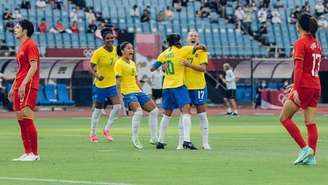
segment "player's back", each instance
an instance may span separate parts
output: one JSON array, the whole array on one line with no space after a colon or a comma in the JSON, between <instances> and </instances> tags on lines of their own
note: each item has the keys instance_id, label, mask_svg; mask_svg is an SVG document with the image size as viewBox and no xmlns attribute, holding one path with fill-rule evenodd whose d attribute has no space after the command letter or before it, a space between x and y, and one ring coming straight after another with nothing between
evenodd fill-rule
<instances>
[{"instance_id":1,"label":"player's back","mask_svg":"<svg viewBox=\"0 0 328 185\"><path fill-rule=\"evenodd\" d=\"M298 40L297 40L294 47L295 51L295 56L296 60L298 58L303 61L303 71L300 86L309 88L313 88L320 89L320 80L318 74L320 67L321 58L322 50L319 41L314 37L310 34L305 34Z\"/></svg>"},{"instance_id":2,"label":"player's back","mask_svg":"<svg viewBox=\"0 0 328 185\"><path fill-rule=\"evenodd\" d=\"M184 79L185 67L181 64L182 60L186 60L188 56L192 54L193 48L192 46L187 46L180 48L173 46L162 52L158 58L158 61L162 63L163 64L167 64L167 69L165 73L165 75L163 87L164 89L169 88L176 88L184 85Z\"/></svg>"}]
</instances>

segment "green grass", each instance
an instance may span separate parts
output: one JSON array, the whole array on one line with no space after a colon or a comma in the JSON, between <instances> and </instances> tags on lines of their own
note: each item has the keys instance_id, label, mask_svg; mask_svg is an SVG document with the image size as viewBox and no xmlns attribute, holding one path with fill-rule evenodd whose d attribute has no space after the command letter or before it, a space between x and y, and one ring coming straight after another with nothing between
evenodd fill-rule
<instances>
[{"instance_id":1,"label":"green grass","mask_svg":"<svg viewBox=\"0 0 328 185\"><path fill-rule=\"evenodd\" d=\"M135 150L130 143L130 118L119 118L113 128L114 142L108 143L100 136L101 142L94 144L88 143L89 125L89 119L60 118L38 119L37 123L39 130L41 161L29 163L12 162L11 159L19 156L22 152L22 147L18 125L14 119L0 119L0 185L36 185L59 184L55 183L25 181L1 180L1 177L9 177L55 179L118 183L150 185L279 185L322 185L327 184L328 160L328 117L321 117L317 119L320 134L317 160L318 166L295 166L291 163L296 159L298 150L297 146L289 137L279 123L277 117L269 116L243 116L235 119L215 116L217 117L209 117L210 125L210 134L209 139L212 151L179 151L175 149L177 142L177 118L172 120L167 133L168 147L163 151L158 151L147 142L149 138L148 119L144 118L140 135L145 148L141 151ZM200 147L200 131L197 117L193 117L192 139L196 145ZM103 118L99 127L99 134L106 120ZM297 123L303 123L300 117L296 117ZM302 124L301 129L305 135L305 128Z\"/></svg>"}]
</instances>

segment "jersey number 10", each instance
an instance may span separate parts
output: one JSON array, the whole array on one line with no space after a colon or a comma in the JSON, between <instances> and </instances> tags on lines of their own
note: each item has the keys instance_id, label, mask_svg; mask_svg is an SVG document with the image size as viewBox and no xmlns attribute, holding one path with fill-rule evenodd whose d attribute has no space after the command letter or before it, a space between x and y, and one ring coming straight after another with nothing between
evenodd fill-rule
<instances>
[{"instance_id":1,"label":"jersey number 10","mask_svg":"<svg viewBox=\"0 0 328 185\"><path fill-rule=\"evenodd\" d=\"M169 75L174 75L175 74L174 63L173 65L172 61L166 61L167 67L166 74Z\"/></svg>"},{"instance_id":2,"label":"jersey number 10","mask_svg":"<svg viewBox=\"0 0 328 185\"><path fill-rule=\"evenodd\" d=\"M318 73L320 68L321 56L321 54L312 54L313 60L312 69L311 74L312 72L312 76L317 77L318 77Z\"/></svg>"}]
</instances>

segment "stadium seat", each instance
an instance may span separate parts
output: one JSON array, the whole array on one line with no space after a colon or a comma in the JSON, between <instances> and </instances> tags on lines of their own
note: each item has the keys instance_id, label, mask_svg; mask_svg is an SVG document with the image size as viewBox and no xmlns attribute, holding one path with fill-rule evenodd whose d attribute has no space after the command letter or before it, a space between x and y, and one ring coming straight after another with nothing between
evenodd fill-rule
<instances>
[{"instance_id":1,"label":"stadium seat","mask_svg":"<svg viewBox=\"0 0 328 185\"><path fill-rule=\"evenodd\" d=\"M51 84L48 84L44 86L45 92L46 97L48 101L49 101L51 105L58 105L62 104L62 103L58 101L55 90L55 88L56 90L55 85Z\"/></svg>"},{"instance_id":2,"label":"stadium seat","mask_svg":"<svg viewBox=\"0 0 328 185\"><path fill-rule=\"evenodd\" d=\"M69 98L69 93L67 88L66 85L62 84L57 84L57 88L58 100L59 102L64 104L65 105L74 105L75 103L74 101Z\"/></svg>"},{"instance_id":3,"label":"stadium seat","mask_svg":"<svg viewBox=\"0 0 328 185\"><path fill-rule=\"evenodd\" d=\"M47 100L44 94L44 89L43 85L40 84L39 86L38 93L37 101L37 105L51 105L50 101Z\"/></svg>"}]
</instances>

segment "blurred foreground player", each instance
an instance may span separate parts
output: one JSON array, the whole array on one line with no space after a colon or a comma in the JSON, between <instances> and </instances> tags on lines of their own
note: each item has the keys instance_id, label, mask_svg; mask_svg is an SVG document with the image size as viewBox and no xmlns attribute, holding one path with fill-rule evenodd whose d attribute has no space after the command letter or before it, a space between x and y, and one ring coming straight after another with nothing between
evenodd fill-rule
<instances>
[{"instance_id":1,"label":"blurred foreground player","mask_svg":"<svg viewBox=\"0 0 328 185\"><path fill-rule=\"evenodd\" d=\"M34 26L30 21L26 20L21 20L16 24L15 29L15 36L21 43L16 57L16 61L18 64L18 70L16 74L14 82L8 96L9 100L13 102L14 111L16 112L17 117L21 130L21 135L24 147L24 154L18 158L12 160L17 161L33 161L40 160L38 152L38 133L34 121L34 110L36 103L37 98L40 75L40 59L38 47L31 37L34 32Z\"/></svg>"},{"instance_id":2,"label":"blurred foreground player","mask_svg":"<svg viewBox=\"0 0 328 185\"><path fill-rule=\"evenodd\" d=\"M315 117L317 104L320 98L320 93L321 89L319 76L318 75L321 59L322 52L320 44L315 35L318 28L318 23L314 17L306 13L299 16L296 24L296 28L301 37L294 43L294 82L287 101L284 105L280 116L280 120L283 125L291 136L293 138L300 148L299 156L294 162L295 165L299 164L308 165L315 165L316 163L315 155L318 138L318 133L315 121ZM308 140L306 144L299 129L292 119L293 116L300 108L304 110L304 121L307 128Z\"/></svg>"}]
</instances>

